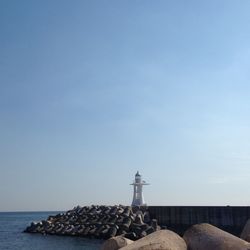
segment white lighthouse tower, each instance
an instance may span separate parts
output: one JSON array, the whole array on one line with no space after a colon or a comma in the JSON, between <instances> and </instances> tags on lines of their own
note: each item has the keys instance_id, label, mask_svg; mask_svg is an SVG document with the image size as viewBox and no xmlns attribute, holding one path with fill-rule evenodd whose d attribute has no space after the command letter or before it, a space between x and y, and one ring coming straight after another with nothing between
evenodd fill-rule
<instances>
[{"instance_id":1,"label":"white lighthouse tower","mask_svg":"<svg viewBox=\"0 0 250 250\"><path fill-rule=\"evenodd\" d=\"M135 181L131 184L129 184L134 186L134 192L133 197L132 206L146 206L146 204L144 200L143 193L142 191L143 185L149 185L149 184L142 180L141 175L140 176L139 171L137 171L137 173L135 175Z\"/></svg>"}]
</instances>

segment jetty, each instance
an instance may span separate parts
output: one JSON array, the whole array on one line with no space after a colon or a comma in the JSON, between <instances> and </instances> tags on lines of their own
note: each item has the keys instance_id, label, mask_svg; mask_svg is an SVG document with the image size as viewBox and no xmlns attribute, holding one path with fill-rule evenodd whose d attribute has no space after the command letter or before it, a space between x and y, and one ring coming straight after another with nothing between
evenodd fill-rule
<instances>
[{"instance_id":1,"label":"jetty","mask_svg":"<svg viewBox=\"0 0 250 250\"><path fill-rule=\"evenodd\" d=\"M160 229L156 219L150 217L147 207L129 206L117 205L113 206L95 205L90 206L78 206L64 213L61 213L54 216L50 216L45 220L34 222L23 231L29 233L36 233L54 235L62 235L86 237L92 238L105 239L120 235L132 240L137 240Z\"/></svg>"}]
</instances>

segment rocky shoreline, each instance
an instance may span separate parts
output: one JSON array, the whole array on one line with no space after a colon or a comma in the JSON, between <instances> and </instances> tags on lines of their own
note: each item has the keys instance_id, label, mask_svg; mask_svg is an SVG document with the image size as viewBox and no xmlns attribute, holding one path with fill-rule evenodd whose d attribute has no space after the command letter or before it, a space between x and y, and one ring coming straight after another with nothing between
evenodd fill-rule
<instances>
[{"instance_id":1,"label":"rocky shoreline","mask_svg":"<svg viewBox=\"0 0 250 250\"><path fill-rule=\"evenodd\" d=\"M50 216L45 220L38 222L33 222L23 231L27 233L35 233L55 235L63 235L85 237L103 239L108 239L119 235L131 240L137 240L160 229L156 219L152 219L146 207L134 207L119 205L113 206L93 205L91 206L78 206L64 213L61 213L54 216Z\"/></svg>"}]
</instances>

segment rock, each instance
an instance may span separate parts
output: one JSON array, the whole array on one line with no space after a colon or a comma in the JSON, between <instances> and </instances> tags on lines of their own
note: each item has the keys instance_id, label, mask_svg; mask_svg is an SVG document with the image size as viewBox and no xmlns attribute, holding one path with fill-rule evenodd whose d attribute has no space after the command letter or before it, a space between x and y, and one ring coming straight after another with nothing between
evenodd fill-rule
<instances>
[{"instance_id":1,"label":"rock","mask_svg":"<svg viewBox=\"0 0 250 250\"><path fill-rule=\"evenodd\" d=\"M117 226L114 226L110 227L108 231L106 236L104 238L106 239L111 237L115 237L117 233Z\"/></svg>"},{"instance_id":2,"label":"rock","mask_svg":"<svg viewBox=\"0 0 250 250\"><path fill-rule=\"evenodd\" d=\"M141 238L141 234L143 231L141 227L137 226L132 228L133 231L136 235L138 239Z\"/></svg>"},{"instance_id":3,"label":"rock","mask_svg":"<svg viewBox=\"0 0 250 250\"><path fill-rule=\"evenodd\" d=\"M115 236L117 237L113 237L105 241L101 247L101 250L117 250L132 243L133 243L133 241L126 238L122 236Z\"/></svg>"},{"instance_id":4,"label":"rock","mask_svg":"<svg viewBox=\"0 0 250 250\"><path fill-rule=\"evenodd\" d=\"M141 225L143 224L143 219L141 214L137 214L135 218L135 223Z\"/></svg>"},{"instance_id":5,"label":"rock","mask_svg":"<svg viewBox=\"0 0 250 250\"><path fill-rule=\"evenodd\" d=\"M240 238L246 241L250 242L250 218L246 223L240 236Z\"/></svg>"},{"instance_id":6,"label":"rock","mask_svg":"<svg viewBox=\"0 0 250 250\"><path fill-rule=\"evenodd\" d=\"M123 215L128 217L130 215L131 211L131 207L126 207L124 210Z\"/></svg>"},{"instance_id":7,"label":"rock","mask_svg":"<svg viewBox=\"0 0 250 250\"><path fill-rule=\"evenodd\" d=\"M129 232L125 234L124 233L124 237L134 241L135 240L137 240L137 237L135 233L133 232Z\"/></svg>"},{"instance_id":8,"label":"rock","mask_svg":"<svg viewBox=\"0 0 250 250\"><path fill-rule=\"evenodd\" d=\"M154 219L151 221L151 226L155 229L153 230L158 230L158 226L157 221L158 220Z\"/></svg>"},{"instance_id":9,"label":"rock","mask_svg":"<svg viewBox=\"0 0 250 250\"><path fill-rule=\"evenodd\" d=\"M187 250L187 247L185 241L178 235L172 231L168 230L160 230L158 231L153 233L145 237L140 239L129 245L121 248L121 250L139 250L137 249L146 250Z\"/></svg>"},{"instance_id":10,"label":"rock","mask_svg":"<svg viewBox=\"0 0 250 250\"><path fill-rule=\"evenodd\" d=\"M144 231L148 234L154 233L153 232L155 231L153 227L150 227Z\"/></svg>"},{"instance_id":11,"label":"rock","mask_svg":"<svg viewBox=\"0 0 250 250\"><path fill-rule=\"evenodd\" d=\"M250 243L247 242L235 236L207 223L201 223L203 224L198 224L193 226L186 231L183 237L186 242L187 245L189 250L245 250L250 250Z\"/></svg>"},{"instance_id":12,"label":"rock","mask_svg":"<svg viewBox=\"0 0 250 250\"><path fill-rule=\"evenodd\" d=\"M125 217L122 223L122 227L128 229L129 229L130 225L131 225L132 221L129 217Z\"/></svg>"},{"instance_id":13,"label":"rock","mask_svg":"<svg viewBox=\"0 0 250 250\"><path fill-rule=\"evenodd\" d=\"M150 215L148 211L144 212L144 216L143 214L144 218L144 222L146 223L150 223Z\"/></svg>"},{"instance_id":14,"label":"rock","mask_svg":"<svg viewBox=\"0 0 250 250\"><path fill-rule=\"evenodd\" d=\"M140 209L140 207L138 206L132 206L132 212L136 214Z\"/></svg>"}]
</instances>

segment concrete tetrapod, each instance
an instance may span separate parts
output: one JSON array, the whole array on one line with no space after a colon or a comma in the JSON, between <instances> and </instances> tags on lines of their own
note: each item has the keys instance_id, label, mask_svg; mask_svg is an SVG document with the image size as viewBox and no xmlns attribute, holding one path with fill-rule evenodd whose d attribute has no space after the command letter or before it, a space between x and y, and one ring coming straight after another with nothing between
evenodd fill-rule
<instances>
[{"instance_id":1,"label":"concrete tetrapod","mask_svg":"<svg viewBox=\"0 0 250 250\"><path fill-rule=\"evenodd\" d=\"M123 250L187 250L187 247L185 241L177 234L172 231L168 230L159 230L140 239L129 245L122 248L120 249Z\"/></svg>"},{"instance_id":2,"label":"concrete tetrapod","mask_svg":"<svg viewBox=\"0 0 250 250\"><path fill-rule=\"evenodd\" d=\"M101 250L117 250L130 244L134 242L134 241L128 239L122 236L115 236L117 237L112 237L104 242L101 247Z\"/></svg>"},{"instance_id":3,"label":"concrete tetrapod","mask_svg":"<svg viewBox=\"0 0 250 250\"><path fill-rule=\"evenodd\" d=\"M132 208L130 207L121 205L117 206L91 205L93 206L83 206L85 207L78 206L72 209L54 216L49 216L47 220L44 220L37 223L33 222L23 231L29 233L37 233L55 235L63 235L83 237L91 237L103 239L108 239L115 236L121 235L132 240L136 240L145 236L159 229L156 219L151 219L147 208L141 207ZM144 221L144 214L147 213L146 216L146 221ZM132 210L136 210L136 215Z\"/></svg>"},{"instance_id":4,"label":"concrete tetrapod","mask_svg":"<svg viewBox=\"0 0 250 250\"><path fill-rule=\"evenodd\" d=\"M246 250L250 250L250 243L247 242L235 236L207 223L203 223L201 224L197 224L188 229L185 233L183 237L187 244L188 249L191 250Z\"/></svg>"},{"instance_id":5,"label":"concrete tetrapod","mask_svg":"<svg viewBox=\"0 0 250 250\"><path fill-rule=\"evenodd\" d=\"M249 242L250 242L250 219L248 220L247 221L240 236L240 238Z\"/></svg>"}]
</instances>

